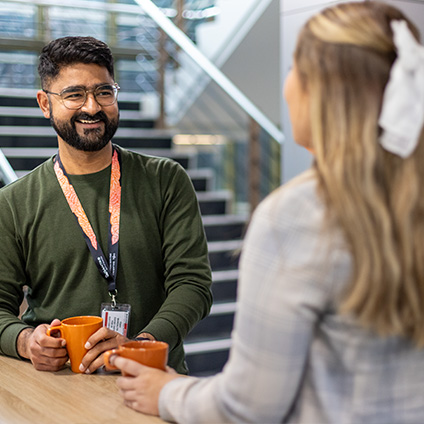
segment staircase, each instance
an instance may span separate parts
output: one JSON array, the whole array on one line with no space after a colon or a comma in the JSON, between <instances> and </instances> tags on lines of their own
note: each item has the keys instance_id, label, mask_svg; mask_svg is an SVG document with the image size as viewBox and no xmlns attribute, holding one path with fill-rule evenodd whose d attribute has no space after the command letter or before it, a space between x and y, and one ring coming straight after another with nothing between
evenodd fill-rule
<instances>
[{"instance_id":1,"label":"staircase","mask_svg":"<svg viewBox=\"0 0 424 424\"><path fill-rule=\"evenodd\" d=\"M195 151L183 152L174 149L172 141L174 131L154 129L151 121L141 119L139 109L140 105L138 96L121 92L119 96L119 104L121 115L120 126L114 138L115 143L130 150L151 155L169 157L180 163L186 170L191 179L196 190L208 242L210 263L212 268L214 301L210 315L200 322L185 339L185 346L190 374L199 376L210 375L220 371L227 360L230 344L230 338L236 306L236 291L238 275L238 259L246 222L246 217L232 214L232 194L224 190L214 190L214 170L197 167L197 155ZM0 147L18 176L23 175L57 152L57 142L56 135L48 120L43 117L35 99L36 90L0 89Z\"/></svg>"}]
</instances>

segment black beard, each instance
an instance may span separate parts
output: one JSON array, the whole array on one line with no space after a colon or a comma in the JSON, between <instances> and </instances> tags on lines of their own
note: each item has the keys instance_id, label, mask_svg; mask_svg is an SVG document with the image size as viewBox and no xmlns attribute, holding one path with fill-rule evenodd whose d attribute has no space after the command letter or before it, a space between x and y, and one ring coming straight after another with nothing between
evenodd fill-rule
<instances>
[{"instance_id":1,"label":"black beard","mask_svg":"<svg viewBox=\"0 0 424 424\"><path fill-rule=\"evenodd\" d=\"M59 121L55 121L53 114L52 112L50 121L57 134L69 145L78 150L89 152L99 151L105 147L115 134L119 124L119 118L110 120L103 111L100 111L93 116L83 112L72 117L69 122ZM99 120L105 123L103 135L101 128L91 129L84 129L84 136L80 136L77 132L75 124L75 120Z\"/></svg>"}]
</instances>

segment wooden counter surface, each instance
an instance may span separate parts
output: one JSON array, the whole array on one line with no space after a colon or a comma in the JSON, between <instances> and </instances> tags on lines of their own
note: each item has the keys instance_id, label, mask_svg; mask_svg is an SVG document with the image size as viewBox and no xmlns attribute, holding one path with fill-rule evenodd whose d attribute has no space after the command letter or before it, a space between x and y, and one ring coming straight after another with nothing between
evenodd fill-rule
<instances>
[{"instance_id":1,"label":"wooden counter surface","mask_svg":"<svg viewBox=\"0 0 424 424\"><path fill-rule=\"evenodd\" d=\"M136 412L124 405L115 382L119 374L95 374L89 375L73 373L68 367L58 372L50 372L36 371L31 363L0 355L0 424L133 424L154 424L165 423L161 419Z\"/></svg>"}]
</instances>

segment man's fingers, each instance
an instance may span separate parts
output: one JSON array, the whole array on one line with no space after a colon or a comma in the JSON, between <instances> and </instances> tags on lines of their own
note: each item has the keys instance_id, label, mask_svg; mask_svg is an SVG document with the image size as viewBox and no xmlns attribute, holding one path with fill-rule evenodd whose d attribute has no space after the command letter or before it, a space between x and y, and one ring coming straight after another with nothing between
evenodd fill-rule
<instances>
[{"instance_id":1,"label":"man's fingers","mask_svg":"<svg viewBox=\"0 0 424 424\"><path fill-rule=\"evenodd\" d=\"M68 359L68 355L66 349L48 349L38 347L38 349L34 349L30 359L34 366L37 370L54 371L61 369Z\"/></svg>"},{"instance_id":2,"label":"man's fingers","mask_svg":"<svg viewBox=\"0 0 424 424\"><path fill-rule=\"evenodd\" d=\"M116 332L105 327L102 328L96 331L87 341L85 348L89 350L85 355L82 361L82 367L80 368L82 372L93 372L99 368L104 364L103 359L103 354L104 352L115 348L128 340L126 337Z\"/></svg>"},{"instance_id":3,"label":"man's fingers","mask_svg":"<svg viewBox=\"0 0 424 424\"><path fill-rule=\"evenodd\" d=\"M36 359L38 360L37 361L33 361L34 368L41 371L57 371L63 368L63 367L67 361L67 358L54 358L40 357Z\"/></svg>"},{"instance_id":4,"label":"man's fingers","mask_svg":"<svg viewBox=\"0 0 424 424\"><path fill-rule=\"evenodd\" d=\"M87 341L86 346L84 346L88 349L92 348L94 346L98 343L102 341L110 338L109 329L105 327L101 327L101 328L91 335Z\"/></svg>"},{"instance_id":5,"label":"man's fingers","mask_svg":"<svg viewBox=\"0 0 424 424\"><path fill-rule=\"evenodd\" d=\"M101 350L104 351L108 349L115 347L129 340L124 336L106 327L103 327L98 330L92 335L90 337L87 341L86 345L86 349L90 349L99 343L107 341L112 341L109 345L111 346Z\"/></svg>"},{"instance_id":6,"label":"man's fingers","mask_svg":"<svg viewBox=\"0 0 424 424\"><path fill-rule=\"evenodd\" d=\"M41 355L50 358L68 358L68 354L66 349L64 348L56 349L58 348L41 348L40 351Z\"/></svg>"},{"instance_id":7,"label":"man's fingers","mask_svg":"<svg viewBox=\"0 0 424 424\"><path fill-rule=\"evenodd\" d=\"M103 359L103 354L105 351L113 349L117 347L116 340L114 339L110 339L102 342L98 343L87 352L82 360L82 365L83 363L84 370L89 367L92 373L93 372L102 365L104 364ZM95 368L90 364L96 362Z\"/></svg>"},{"instance_id":8,"label":"man's fingers","mask_svg":"<svg viewBox=\"0 0 424 424\"><path fill-rule=\"evenodd\" d=\"M104 364L103 355L100 356L95 359L95 360L90 363L88 367L87 368L84 364L85 361L83 359L82 367L80 367L80 370L88 374L95 372L97 369L101 368Z\"/></svg>"},{"instance_id":9,"label":"man's fingers","mask_svg":"<svg viewBox=\"0 0 424 424\"><path fill-rule=\"evenodd\" d=\"M41 346L45 348L56 348L54 349L63 348L66 344L66 343L65 339L58 337L49 336L46 334L40 334L34 336L35 341Z\"/></svg>"},{"instance_id":10,"label":"man's fingers","mask_svg":"<svg viewBox=\"0 0 424 424\"><path fill-rule=\"evenodd\" d=\"M45 340L44 338L36 341L41 347L46 348L50 348L54 349L65 348L66 344L66 343L65 339L52 337L46 336Z\"/></svg>"}]
</instances>

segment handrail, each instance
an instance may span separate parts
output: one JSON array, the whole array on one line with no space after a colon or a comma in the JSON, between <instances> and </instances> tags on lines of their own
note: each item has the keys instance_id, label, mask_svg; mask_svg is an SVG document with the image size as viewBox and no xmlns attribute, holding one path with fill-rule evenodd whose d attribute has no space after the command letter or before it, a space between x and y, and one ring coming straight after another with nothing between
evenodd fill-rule
<instances>
[{"instance_id":1,"label":"handrail","mask_svg":"<svg viewBox=\"0 0 424 424\"><path fill-rule=\"evenodd\" d=\"M157 6L153 4L151 0L135 0L143 9L170 38L187 54L209 75L212 80L216 83L253 119L273 138L281 144L284 140L284 135L230 80L204 55L202 54L192 41L163 14Z\"/></svg>"},{"instance_id":2,"label":"handrail","mask_svg":"<svg viewBox=\"0 0 424 424\"><path fill-rule=\"evenodd\" d=\"M106 11L111 12L135 14L140 12L140 7L136 5L127 4L121 3L104 3L99 1L75 0L71 2L68 0L5 0L8 2L25 4L34 6L57 7L61 7L73 9L103 10ZM166 9L161 9L165 12L171 13Z\"/></svg>"},{"instance_id":3,"label":"handrail","mask_svg":"<svg viewBox=\"0 0 424 424\"><path fill-rule=\"evenodd\" d=\"M1 149L0 150L0 174L3 178L3 181L6 185L18 179L18 178L15 172L9 163L7 159Z\"/></svg>"}]
</instances>

